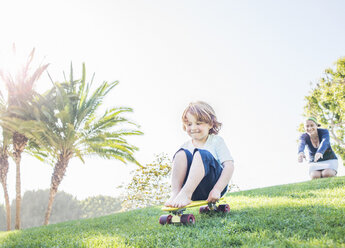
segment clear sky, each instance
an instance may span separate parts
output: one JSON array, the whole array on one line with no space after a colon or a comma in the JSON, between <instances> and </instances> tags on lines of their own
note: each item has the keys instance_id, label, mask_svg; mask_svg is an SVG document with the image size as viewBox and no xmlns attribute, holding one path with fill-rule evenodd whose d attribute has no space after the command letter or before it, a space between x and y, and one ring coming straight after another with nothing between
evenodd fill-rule
<instances>
[{"instance_id":1,"label":"clear sky","mask_svg":"<svg viewBox=\"0 0 345 248\"><path fill-rule=\"evenodd\" d=\"M164 152L171 156L188 137L182 129L181 114L190 101L203 100L212 105L223 125L220 134L226 141L235 160L235 170L233 180L242 190L309 180L307 164L297 164L297 127L302 120L304 98L311 88L310 83L316 83L326 68L331 67L336 60L345 54L345 2L340 0L320 1L315 0L257 1L210 1L192 0L177 1L89 0L51 1L45 0L21 1L13 0L0 2L0 59L3 65L9 59L6 55L15 41L18 52L27 55L34 46L37 52L35 58L40 62L50 63L48 70L55 81L63 80L62 71L68 71L71 61L80 76L81 63L85 61L89 79L96 72L95 82L119 80L119 84L105 101L106 106L130 106L135 112L127 117L139 123L145 135L130 140L141 149L135 156L143 164L151 162L156 154ZM59 189L72 194L79 199L99 194L116 196L121 192L115 188L130 179L130 171L134 169L135 165L124 165L117 161L88 158L83 165L77 158L71 161ZM24 154L22 162L22 191L49 188L52 168ZM8 182L11 200L15 197L15 166L11 160ZM51 85L45 73L36 88L41 91ZM341 164L338 175L345 175L344 168ZM0 194L0 203L4 201L2 188Z\"/></svg>"}]
</instances>

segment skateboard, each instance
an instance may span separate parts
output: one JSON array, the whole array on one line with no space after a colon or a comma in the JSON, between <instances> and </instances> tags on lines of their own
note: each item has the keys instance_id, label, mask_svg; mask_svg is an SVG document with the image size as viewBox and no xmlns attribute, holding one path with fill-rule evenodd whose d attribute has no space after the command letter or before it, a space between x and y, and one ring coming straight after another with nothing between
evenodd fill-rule
<instances>
[{"instance_id":1,"label":"skateboard","mask_svg":"<svg viewBox=\"0 0 345 248\"><path fill-rule=\"evenodd\" d=\"M199 213L202 214L214 212L227 213L231 212L230 211L230 207L228 204L224 204L210 203L206 201L202 200L203 201L193 201L189 204L188 205L181 208L167 207L162 207L162 210L171 213L168 215L164 215L160 216L159 221L160 225L171 224L176 224L191 225L195 224L195 218L193 214L184 214L184 212L187 208L191 208L201 206L199 209Z\"/></svg>"}]
</instances>

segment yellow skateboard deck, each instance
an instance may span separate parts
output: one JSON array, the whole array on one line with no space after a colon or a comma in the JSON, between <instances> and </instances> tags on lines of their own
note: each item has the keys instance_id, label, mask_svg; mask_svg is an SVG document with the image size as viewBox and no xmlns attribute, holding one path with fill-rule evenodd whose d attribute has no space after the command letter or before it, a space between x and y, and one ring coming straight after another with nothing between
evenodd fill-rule
<instances>
[{"instance_id":1,"label":"yellow skateboard deck","mask_svg":"<svg viewBox=\"0 0 345 248\"><path fill-rule=\"evenodd\" d=\"M195 207L205 205L206 205L209 203L205 200L201 200L199 201L193 201L189 204L183 207L179 208L173 207L169 207L163 206L162 209L164 211L174 211L182 209Z\"/></svg>"},{"instance_id":2,"label":"yellow skateboard deck","mask_svg":"<svg viewBox=\"0 0 345 248\"><path fill-rule=\"evenodd\" d=\"M201 200L197 201L193 201L189 204L185 206L180 208L170 207L163 206L162 209L164 211L169 211L167 212L175 211L188 208L196 207L204 205L208 205L208 201L204 200ZM220 198L218 202L216 203L225 203L224 198Z\"/></svg>"}]
</instances>

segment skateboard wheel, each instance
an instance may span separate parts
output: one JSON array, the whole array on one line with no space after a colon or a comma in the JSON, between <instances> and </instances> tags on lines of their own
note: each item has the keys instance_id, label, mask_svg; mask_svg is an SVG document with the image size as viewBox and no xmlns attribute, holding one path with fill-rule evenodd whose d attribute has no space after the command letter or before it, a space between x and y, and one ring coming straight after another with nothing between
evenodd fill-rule
<instances>
[{"instance_id":1,"label":"skateboard wheel","mask_svg":"<svg viewBox=\"0 0 345 248\"><path fill-rule=\"evenodd\" d=\"M161 225L170 224L171 224L172 215L163 215L159 218L159 222Z\"/></svg>"},{"instance_id":2,"label":"skateboard wheel","mask_svg":"<svg viewBox=\"0 0 345 248\"><path fill-rule=\"evenodd\" d=\"M229 204L221 204L223 205L219 205L217 211L220 212L226 213L230 212L230 208Z\"/></svg>"},{"instance_id":3,"label":"skateboard wheel","mask_svg":"<svg viewBox=\"0 0 345 248\"><path fill-rule=\"evenodd\" d=\"M210 211L210 210L209 206L205 205L207 206L203 206L199 208L199 213L201 214L205 213L209 213Z\"/></svg>"},{"instance_id":4,"label":"skateboard wheel","mask_svg":"<svg viewBox=\"0 0 345 248\"><path fill-rule=\"evenodd\" d=\"M181 223L185 225L190 225L195 224L195 219L194 215L190 214L185 214L181 216Z\"/></svg>"}]
</instances>

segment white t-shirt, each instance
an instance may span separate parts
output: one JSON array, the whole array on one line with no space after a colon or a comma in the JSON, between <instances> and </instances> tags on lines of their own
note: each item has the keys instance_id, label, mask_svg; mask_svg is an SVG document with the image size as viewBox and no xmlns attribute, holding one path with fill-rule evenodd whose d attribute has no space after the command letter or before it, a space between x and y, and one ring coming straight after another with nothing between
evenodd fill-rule
<instances>
[{"instance_id":1,"label":"white t-shirt","mask_svg":"<svg viewBox=\"0 0 345 248\"><path fill-rule=\"evenodd\" d=\"M206 142L203 147L200 147L200 149L208 150L219 163L221 166L223 162L228 161L233 161L233 159L229 150L225 143L223 138L217 135L211 134L208 137ZM193 144L191 139L189 140L180 147L189 150L193 155L193 153L196 148Z\"/></svg>"}]
</instances>

